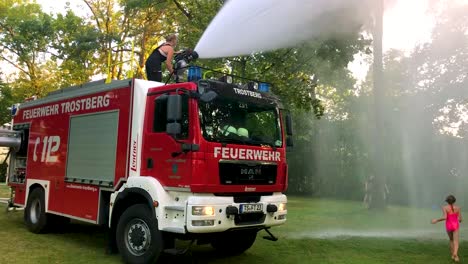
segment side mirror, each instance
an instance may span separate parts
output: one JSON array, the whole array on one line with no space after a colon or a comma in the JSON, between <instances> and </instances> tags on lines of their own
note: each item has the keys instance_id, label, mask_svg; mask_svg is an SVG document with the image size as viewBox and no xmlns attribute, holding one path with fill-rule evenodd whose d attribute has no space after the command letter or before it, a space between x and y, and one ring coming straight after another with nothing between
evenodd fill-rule
<instances>
[{"instance_id":1,"label":"side mirror","mask_svg":"<svg viewBox=\"0 0 468 264\"><path fill-rule=\"evenodd\" d=\"M286 133L288 136L292 136L293 134L292 123L292 119L290 114L288 113L286 116L286 120L285 118L286 124Z\"/></svg>"},{"instance_id":2,"label":"side mirror","mask_svg":"<svg viewBox=\"0 0 468 264\"><path fill-rule=\"evenodd\" d=\"M213 100L217 97L217 93L213 91L209 91L205 93L204 93L200 96L200 100L203 102L207 103L212 101Z\"/></svg>"},{"instance_id":3,"label":"side mirror","mask_svg":"<svg viewBox=\"0 0 468 264\"><path fill-rule=\"evenodd\" d=\"M179 123L175 122L173 123L167 123L166 126L166 133L175 137L180 134L181 134L181 124Z\"/></svg>"},{"instance_id":4,"label":"side mirror","mask_svg":"<svg viewBox=\"0 0 468 264\"><path fill-rule=\"evenodd\" d=\"M155 99L155 103L160 103L168 100L168 95L166 94L162 94L164 95L161 95Z\"/></svg>"},{"instance_id":5,"label":"side mirror","mask_svg":"<svg viewBox=\"0 0 468 264\"><path fill-rule=\"evenodd\" d=\"M286 139L286 146L288 147L292 147L294 146L293 142L293 138L290 136L289 135Z\"/></svg>"},{"instance_id":6,"label":"side mirror","mask_svg":"<svg viewBox=\"0 0 468 264\"><path fill-rule=\"evenodd\" d=\"M178 94L173 94L175 95L168 95L167 98L167 116L166 133L175 137L181 133L181 126L180 121L182 118L182 96Z\"/></svg>"},{"instance_id":7,"label":"side mirror","mask_svg":"<svg viewBox=\"0 0 468 264\"><path fill-rule=\"evenodd\" d=\"M175 95L169 95L168 97L167 110L167 121L170 122L176 122L181 120L182 116L182 96L178 94L173 94Z\"/></svg>"}]
</instances>

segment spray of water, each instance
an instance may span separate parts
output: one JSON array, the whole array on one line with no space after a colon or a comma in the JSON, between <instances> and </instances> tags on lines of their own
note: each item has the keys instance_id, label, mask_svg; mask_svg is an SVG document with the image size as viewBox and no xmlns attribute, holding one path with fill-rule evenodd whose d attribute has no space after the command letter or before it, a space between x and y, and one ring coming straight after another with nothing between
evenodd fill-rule
<instances>
[{"instance_id":1,"label":"spray of water","mask_svg":"<svg viewBox=\"0 0 468 264\"><path fill-rule=\"evenodd\" d=\"M335 229L333 230L326 230L322 231L310 232L292 233L288 234L288 238L295 239L331 239L344 238L355 237L378 238L384 238L407 239L446 239L446 235L439 230L433 229L422 229L418 230L414 229L410 230L403 230L399 229L389 230L376 230L372 231L368 230L363 230Z\"/></svg>"},{"instance_id":2,"label":"spray of water","mask_svg":"<svg viewBox=\"0 0 468 264\"><path fill-rule=\"evenodd\" d=\"M338 34L351 31L363 25L369 16L370 5L367 0L287 0L230 0L223 7L205 31L195 48L201 58L209 58L245 55L260 51L264 51L293 46L301 42L320 36Z\"/></svg>"},{"instance_id":3,"label":"spray of water","mask_svg":"<svg viewBox=\"0 0 468 264\"><path fill-rule=\"evenodd\" d=\"M467 36L466 11L459 11L460 20L440 28L440 32L434 32L436 37L426 51L413 53L407 69L401 68L401 75L397 72L389 73L388 64L386 70L388 91L399 96L386 98L385 102L389 104L382 116L386 121L389 136L384 145L385 155L391 155L385 171L390 191L390 202L416 207L433 208L434 217L440 217L444 196L450 193L456 194L460 205L468 202L465 187L468 182L468 147L466 131L456 137L440 134L434 125L434 120L449 120L445 126L450 128L454 123L463 123L466 127L468 112L449 114L447 102L457 99L456 109L468 109L466 96L467 70ZM348 32L365 23L372 8L368 2L363 0L287 0L229 0L207 28L195 49L202 58L210 58L243 55L293 46L310 39ZM340 148L347 155L370 155L364 150L372 148L367 127L373 122L369 104L361 102L351 111L350 117L362 113L360 117L343 124L327 127L317 121L309 120L315 127L313 148L302 157L311 166L305 170L314 172L309 178L321 178L326 183L313 190L316 195L321 195L325 187L339 189L343 193L357 187L348 183L360 173L364 179L370 175L364 163L353 172L340 171L334 160L344 161L343 156L337 157L333 152ZM288 234L292 238L322 238L346 236L422 238L446 238L439 225L426 229L423 225L429 225L429 216L425 219L415 218L405 229L383 228L377 231L352 228L342 228L320 231L309 230L305 232ZM336 143L353 129L351 140L340 145ZM460 117L462 121L451 122L450 116ZM447 48L447 43L456 43L457 47ZM445 118L437 117L437 107ZM354 153L353 146L360 149L360 153ZM454 10L468 10L466 6ZM332 174L336 180L333 184ZM357 142L363 146L355 146ZM341 173L343 177L335 176Z\"/></svg>"}]
</instances>

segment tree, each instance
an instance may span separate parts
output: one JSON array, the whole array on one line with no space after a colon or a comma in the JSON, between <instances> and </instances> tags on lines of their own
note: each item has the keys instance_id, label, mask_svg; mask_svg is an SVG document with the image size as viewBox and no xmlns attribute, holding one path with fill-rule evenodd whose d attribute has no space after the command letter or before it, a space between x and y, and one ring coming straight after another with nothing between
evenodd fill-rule
<instances>
[{"instance_id":1,"label":"tree","mask_svg":"<svg viewBox=\"0 0 468 264\"><path fill-rule=\"evenodd\" d=\"M10 111L8 108L12 106L15 102L13 96L13 92L11 88L0 80L0 126L3 126L3 124L8 123L12 120L11 119Z\"/></svg>"},{"instance_id":2,"label":"tree","mask_svg":"<svg viewBox=\"0 0 468 264\"><path fill-rule=\"evenodd\" d=\"M90 81L92 76L98 73L99 67L99 61L97 61L96 56L99 46L98 42L99 34L94 27L86 23L84 19L75 15L69 8L65 15L59 14L53 21L54 32L55 34L54 41L50 46L49 51L52 55L50 59L58 65L56 72L57 76L57 82L60 82L60 88L83 83Z\"/></svg>"},{"instance_id":3,"label":"tree","mask_svg":"<svg viewBox=\"0 0 468 264\"><path fill-rule=\"evenodd\" d=\"M468 173L468 168L465 161L467 156L466 126L467 106L466 100L467 66L467 34L468 26L466 22L468 5L444 5L444 9L437 5L445 1L436 1L437 16L431 42L420 45L409 55L393 50L384 55L384 70L386 77L384 84L385 92L385 110L383 114L385 122L385 134L381 137L387 158L384 167L390 187L395 192L391 197L393 202L408 204L430 206L435 197L442 197L450 192L459 192L460 199L464 199L461 189L467 183L461 175Z\"/></svg>"},{"instance_id":4,"label":"tree","mask_svg":"<svg viewBox=\"0 0 468 264\"><path fill-rule=\"evenodd\" d=\"M27 95L42 95L55 88L48 83L48 73L44 63L43 56L46 56L49 43L53 42L53 29L51 16L42 12L38 4L23 3L23 1L17 0L9 0L1 3L0 8L3 12L0 12L0 49L1 51L0 58L18 70L19 70L19 79L24 87L28 89Z\"/></svg>"},{"instance_id":5,"label":"tree","mask_svg":"<svg viewBox=\"0 0 468 264\"><path fill-rule=\"evenodd\" d=\"M361 146L351 144L356 136L352 131L344 129L350 123L350 108L355 81L347 67L356 52L368 53L370 42L362 33L357 25L355 31L339 36L329 36L312 40L292 48L242 56L196 61L199 66L231 72L248 78L273 83L272 89L294 113L296 126L296 140L301 146L290 157L290 161L298 171L291 170L290 179L298 192L310 192L333 196L348 197L339 184L350 177L356 163L365 156ZM110 78L122 79L133 76L131 71L137 72L137 77L144 77L142 70L148 55L167 33L179 33L179 48L193 48L210 22L222 5L224 1L211 1L161 0L157 1L137 0L82 0L92 12L91 17L80 18L70 10L64 15L59 14L55 16L45 14L36 6L32 17L38 17L34 23L46 25L47 39L39 50L35 45L27 49L35 52L37 72L42 73L34 80L43 82L40 91L31 88L32 80L28 78L29 70L14 76L14 82L9 80L15 96L24 98L36 94L41 96L54 89L87 81L93 74L108 74ZM19 0L9 0L11 4L4 4L1 21L9 21L14 18L17 23L7 25L17 26L33 18L18 15L16 9L25 11L29 4ZM304 155L317 149L319 153L304 161ZM19 42L0 38L0 45ZM24 34L25 42L30 44L36 41ZM18 57L12 54L11 61L20 66ZM359 180L353 179L349 181L352 186L358 186ZM348 196L356 198L360 192L356 191ZM128 63L133 56L138 63ZM243 84L248 81L235 79ZM35 33L42 28L34 27Z\"/></svg>"},{"instance_id":6,"label":"tree","mask_svg":"<svg viewBox=\"0 0 468 264\"><path fill-rule=\"evenodd\" d=\"M0 37L1 59L16 69L16 74L9 75L10 86L19 100L35 95L40 97L57 88L81 83L89 81L96 72L96 62L94 58L96 54L97 44L97 37L95 29L89 25L81 18L77 16L70 10L64 15L60 14L55 17L44 13L37 4L16 0L10 0L0 5L2 11L0 17Z\"/></svg>"},{"instance_id":7,"label":"tree","mask_svg":"<svg viewBox=\"0 0 468 264\"><path fill-rule=\"evenodd\" d=\"M466 95L466 86L468 82L468 77L466 74L468 70L468 4L461 1L448 4L446 1L439 0L433 3L433 7L440 12L437 15L437 22L434 28L432 42L419 46L412 56L414 59L417 86L422 92L432 103L430 107L431 112L439 114L435 123L439 130L443 133L460 137L466 137L468 134L468 121L466 117L468 113L468 103Z\"/></svg>"},{"instance_id":8,"label":"tree","mask_svg":"<svg viewBox=\"0 0 468 264\"><path fill-rule=\"evenodd\" d=\"M86 4L92 13L92 20L99 34L99 41L100 45L98 54L102 72L106 74L111 79L119 79L131 77L136 70L136 77L144 77L143 69L145 61L151 51L163 38L167 33L175 31L175 23L165 15L171 2L165 1L125 0L121 1L109 0L83 0Z\"/></svg>"}]
</instances>

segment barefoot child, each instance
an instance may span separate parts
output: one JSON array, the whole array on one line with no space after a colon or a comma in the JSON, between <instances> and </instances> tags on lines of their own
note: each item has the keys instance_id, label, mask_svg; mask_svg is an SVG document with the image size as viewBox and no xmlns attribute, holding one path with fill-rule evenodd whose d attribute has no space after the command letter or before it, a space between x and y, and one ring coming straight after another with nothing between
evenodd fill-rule
<instances>
[{"instance_id":1,"label":"barefoot child","mask_svg":"<svg viewBox=\"0 0 468 264\"><path fill-rule=\"evenodd\" d=\"M433 219L432 224L442 221L446 220L446 230L450 240L450 250L453 261L459 262L458 252L459 244L459 222L462 222L462 219L460 207L454 205L456 199L453 195L449 195L445 200L448 204L443 207L443 217L438 219Z\"/></svg>"}]
</instances>

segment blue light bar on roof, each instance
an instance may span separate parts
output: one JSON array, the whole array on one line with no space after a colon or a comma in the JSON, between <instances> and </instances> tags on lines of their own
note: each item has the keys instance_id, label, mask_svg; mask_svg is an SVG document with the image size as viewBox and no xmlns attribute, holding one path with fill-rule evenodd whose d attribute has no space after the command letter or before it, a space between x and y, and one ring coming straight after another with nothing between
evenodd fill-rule
<instances>
[{"instance_id":1,"label":"blue light bar on roof","mask_svg":"<svg viewBox=\"0 0 468 264\"><path fill-rule=\"evenodd\" d=\"M201 79L202 77L202 71L200 67L194 66L190 66L188 70L188 81L191 82L195 82Z\"/></svg>"},{"instance_id":2,"label":"blue light bar on roof","mask_svg":"<svg viewBox=\"0 0 468 264\"><path fill-rule=\"evenodd\" d=\"M259 83L258 90L262 92L269 92L270 87L268 83Z\"/></svg>"},{"instance_id":3,"label":"blue light bar on roof","mask_svg":"<svg viewBox=\"0 0 468 264\"><path fill-rule=\"evenodd\" d=\"M19 104L13 104L10 109L11 111L11 116L16 116Z\"/></svg>"}]
</instances>

